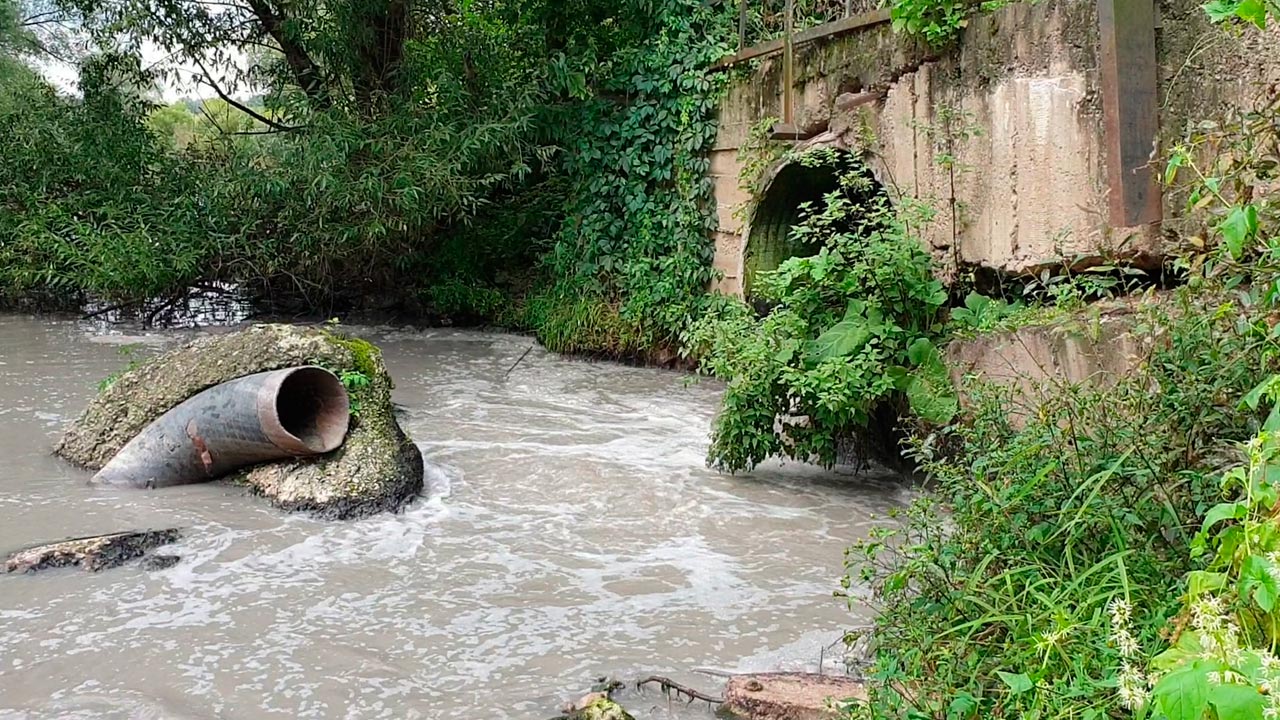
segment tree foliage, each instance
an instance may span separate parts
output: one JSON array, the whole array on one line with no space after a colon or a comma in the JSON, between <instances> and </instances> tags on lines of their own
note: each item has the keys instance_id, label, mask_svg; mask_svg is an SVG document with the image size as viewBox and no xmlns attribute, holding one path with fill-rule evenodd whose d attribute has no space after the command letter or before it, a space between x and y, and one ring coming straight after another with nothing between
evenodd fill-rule
<instances>
[{"instance_id":1,"label":"tree foliage","mask_svg":"<svg viewBox=\"0 0 1280 720\"><path fill-rule=\"evenodd\" d=\"M243 283L271 301L312 309L354 299L438 300L454 307L467 296L494 312L493 292L523 292L538 258L559 236L562 249L582 245L582 257L552 256L543 286L591 285L605 303L649 282L662 288L660 296L628 310L629 323L702 294L709 271L704 153L712 136L713 90L704 67L723 48L714 38L728 27L722 8L685 0L557 3L546 0L393 0L323 3L264 0L64 0L58 11L106 50L112 69L81 89L81 97L61 96L35 80L8 88L10 149L33 164L12 168L0 200L9 210L0 227L10 265L0 283L0 294L78 301L85 293L127 299L179 291L184 283L215 279ZM153 107L150 87L193 81L205 96L190 116L179 105ZM115 270L101 278L102 256L136 245L147 250L146 277ZM88 182L45 182L46 165L82 168ZM516 225L524 215L497 211L496 203L540 207L536 224ZM159 47L166 59L145 69L136 61L143 46ZM121 246L116 228L98 219L129 217L131 241ZM53 228L38 208L88 224ZM555 214L579 219L565 225L548 217L548 188L559 199ZM108 167L140 169L126 178ZM249 92L260 92L262 103L244 100ZM504 256L511 273L495 269ZM680 270L668 279L664 262ZM637 202L652 209L641 219Z\"/></svg>"}]
</instances>

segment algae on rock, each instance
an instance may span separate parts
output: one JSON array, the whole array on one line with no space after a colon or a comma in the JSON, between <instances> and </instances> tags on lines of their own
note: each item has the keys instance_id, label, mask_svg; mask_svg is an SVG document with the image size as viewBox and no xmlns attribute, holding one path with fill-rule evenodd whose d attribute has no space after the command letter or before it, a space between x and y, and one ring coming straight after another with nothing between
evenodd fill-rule
<instances>
[{"instance_id":1,"label":"algae on rock","mask_svg":"<svg viewBox=\"0 0 1280 720\"><path fill-rule=\"evenodd\" d=\"M621 705L606 697L597 697L583 707L574 710L567 715L563 716L564 720L635 720Z\"/></svg>"},{"instance_id":2,"label":"algae on rock","mask_svg":"<svg viewBox=\"0 0 1280 720\"><path fill-rule=\"evenodd\" d=\"M366 341L343 337L333 331L268 323L228 334L204 337L151 359L124 373L91 402L79 418L67 428L54 451L63 458L88 469L100 469L134 436L163 413L204 389L244 375L313 363L339 374L358 373L368 380L348 389L356 412L343 445L330 454L261 464L230 476L285 509L310 511L327 518L351 518L399 508L422 489L423 465L420 451L401 429L394 416L390 393L393 385L377 348Z\"/></svg>"}]
</instances>

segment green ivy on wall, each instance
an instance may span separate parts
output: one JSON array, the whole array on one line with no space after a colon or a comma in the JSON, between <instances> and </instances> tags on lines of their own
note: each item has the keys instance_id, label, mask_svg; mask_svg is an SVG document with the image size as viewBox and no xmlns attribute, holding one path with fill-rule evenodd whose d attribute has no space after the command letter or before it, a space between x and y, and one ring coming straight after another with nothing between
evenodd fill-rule
<instances>
[{"instance_id":1,"label":"green ivy on wall","mask_svg":"<svg viewBox=\"0 0 1280 720\"><path fill-rule=\"evenodd\" d=\"M653 26L642 42L614 57L612 76L579 118L569 150L568 171L574 182L564 224L548 260L555 283L530 303L530 323L551 350L615 352L672 345L679 328L704 304L712 273L714 214L709 154L716 134L716 108L725 80L706 69L729 50L733 18L724 5L709 6L695 0L659 0L648 4ZM596 348L565 345L575 337L593 337ZM566 322L578 324L576 332L567 332Z\"/></svg>"}]
</instances>

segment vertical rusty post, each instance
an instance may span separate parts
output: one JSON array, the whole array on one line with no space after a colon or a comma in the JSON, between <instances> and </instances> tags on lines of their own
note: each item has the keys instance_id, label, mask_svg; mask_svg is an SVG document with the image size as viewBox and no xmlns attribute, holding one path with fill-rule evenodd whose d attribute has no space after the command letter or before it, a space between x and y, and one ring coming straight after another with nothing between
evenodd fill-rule
<instances>
[{"instance_id":1,"label":"vertical rusty post","mask_svg":"<svg viewBox=\"0 0 1280 720\"><path fill-rule=\"evenodd\" d=\"M1162 215L1161 196L1155 166L1155 150L1159 129L1154 0L1098 0L1098 19L1100 35L1102 96L1108 167L1109 213L1111 226L1126 227L1159 222Z\"/></svg>"},{"instance_id":2,"label":"vertical rusty post","mask_svg":"<svg viewBox=\"0 0 1280 720\"><path fill-rule=\"evenodd\" d=\"M783 74L783 123L790 126L793 120L793 112L792 97L794 72L793 61L794 4L794 0L786 0L785 15Z\"/></svg>"},{"instance_id":3,"label":"vertical rusty post","mask_svg":"<svg viewBox=\"0 0 1280 720\"><path fill-rule=\"evenodd\" d=\"M738 50L741 51L746 47L746 40L748 16L748 8L747 6L748 0L739 0L739 14L738 33L739 41Z\"/></svg>"}]
</instances>

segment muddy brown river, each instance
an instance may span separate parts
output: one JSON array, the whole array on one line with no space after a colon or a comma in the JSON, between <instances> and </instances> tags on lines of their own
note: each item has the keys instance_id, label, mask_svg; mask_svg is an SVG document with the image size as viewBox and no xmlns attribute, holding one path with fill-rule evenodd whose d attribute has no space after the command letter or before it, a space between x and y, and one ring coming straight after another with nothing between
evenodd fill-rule
<instances>
[{"instance_id":1,"label":"muddy brown river","mask_svg":"<svg viewBox=\"0 0 1280 720\"><path fill-rule=\"evenodd\" d=\"M125 364L118 348L135 344L152 353L201 330L143 332L87 321L0 315L0 552L45 540L132 528L182 526L186 536L171 550L183 558L174 568L148 572L133 565L92 575L75 569L0 577L0 718L548 718L602 675L627 680L659 673L715 693L722 681L694 670L816 669L821 656L835 673L841 646L823 650L860 619L835 598L844 547L911 495L899 479L788 465L733 478L707 470L702 462L720 388L675 372L562 359L536 348L504 379L504 374L532 342L515 335L443 330L356 329L384 348L406 427L427 460L427 491L404 512L351 522L327 522L280 512L232 487L218 483L147 491L89 487L88 476L49 455L60 426L80 411L100 380ZM628 691L621 699L637 717L709 717L704 707L669 703L658 691Z\"/></svg>"}]
</instances>

